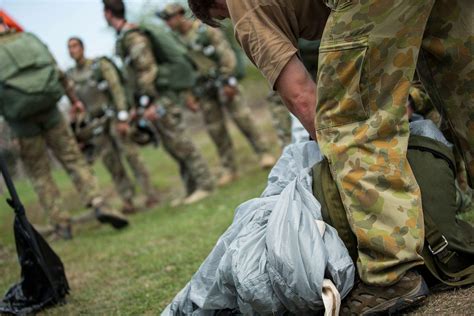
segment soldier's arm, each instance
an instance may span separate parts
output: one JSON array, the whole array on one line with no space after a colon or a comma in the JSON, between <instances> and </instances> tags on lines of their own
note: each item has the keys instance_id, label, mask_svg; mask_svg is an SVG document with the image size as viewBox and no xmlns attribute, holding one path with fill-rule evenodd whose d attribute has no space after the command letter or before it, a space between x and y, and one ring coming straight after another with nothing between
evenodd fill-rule
<instances>
[{"instance_id":1,"label":"soldier's arm","mask_svg":"<svg viewBox=\"0 0 474 316\"><path fill-rule=\"evenodd\" d=\"M138 32L130 32L125 39L125 47L132 66L137 77L136 80L139 90L143 93L156 98L158 95L155 84L158 73L158 66L154 56L152 46L149 40L145 35Z\"/></svg>"},{"instance_id":2,"label":"soldier's arm","mask_svg":"<svg viewBox=\"0 0 474 316\"><path fill-rule=\"evenodd\" d=\"M207 34L210 41L213 46L214 46L219 57L219 69L220 73L224 75L229 76L233 75L236 67L237 62L235 54L230 44L224 34L222 30L215 28L207 27Z\"/></svg>"},{"instance_id":3,"label":"soldier's arm","mask_svg":"<svg viewBox=\"0 0 474 316\"><path fill-rule=\"evenodd\" d=\"M65 91L65 93L72 105L79 103L80 101L76 94L74 87L74 82L67 76L65 72L63 72L57 65L57 70L59 74L59 80Z\"/></svg>"},{"instance_id":4,"label":"soldier's arm","mask_svg":"<svg viewBox=\"0 0 474 316\"><path fill-rule=\"evenodd\" d=\"M118 72L114 65L111 64L111 62L104 58L102 58L99 64L100 68L103 78L107 81L109 90L113 100L114 107L117 112L122 111L126 111L128 110L126 94Z\"/></svg>"},{"instance_id":5,"label":"soldier's arm","mask_svg":"<svg viewBox=\"0 0 474 316\"><path fill-rule=\"evenodd\" d=\"M316 140L315 124L316 102L317 104L316 90L316 86L303 64L295 54L282 70L279 75L275 83L275 87L288 108L300 121L313 139Z\"/></svg>"}]
</instances>

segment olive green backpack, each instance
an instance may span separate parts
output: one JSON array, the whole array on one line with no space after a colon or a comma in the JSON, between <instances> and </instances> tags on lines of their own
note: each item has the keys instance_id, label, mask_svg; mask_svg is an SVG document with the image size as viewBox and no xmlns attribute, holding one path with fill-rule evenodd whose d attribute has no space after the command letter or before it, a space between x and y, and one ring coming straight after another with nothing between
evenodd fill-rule
<instances>
[{"instance_id":1,"label":"olive green backpack","mask_svg":"<svg viewBox=\"0 0 474 316\"><path fill-rule=\"evenodd\" d=\"M155 58L160 68L157 78L157 88L160 90L172 89L170 90L184 90L192 87L196 84L197 75L192 61L187 55L187 50L182 44L178 42L174 36L159 25L151 24L142 24L139 29L150 39L152 44Z\"/></svg>"},{"instance_id":2,"label":"olive green backpack","mask_svg":"<svg viewBox=\"0 0 474 316\"><path fill-rule=\"evenodd\" d=\"M424 136L410 135L408 151L408 160L421 190L424 215L425 233L425 245L422 253L425 263L425 275L428 279L441 282L446 285L453 286L460 286L474 283L474 227L456 217L457 211L455 180L456 170L454 157L450 149L440 142ZM325 221L336 229L355 262L357 257L357 241L350 228L338 190L331 174L327 160L323 160L313 167L313 191L315 196L321 204L322 214Z\"/></svg>"},{"instance_id":3,"label":"olive green backpack","mask_svg":"<svg viewBox=\"0 0 474 316\"><path fill-rule=\"evenodd\" d=\"M59 74L53 58L48 49L35 35L26 32L24 33L13 33L5 36L9 36L0 45L0 115L2 115L9 121L20 121L48 111L56 107L56 102L60 99L64 92L59 80Z\"/></svg>"}]
</instances>

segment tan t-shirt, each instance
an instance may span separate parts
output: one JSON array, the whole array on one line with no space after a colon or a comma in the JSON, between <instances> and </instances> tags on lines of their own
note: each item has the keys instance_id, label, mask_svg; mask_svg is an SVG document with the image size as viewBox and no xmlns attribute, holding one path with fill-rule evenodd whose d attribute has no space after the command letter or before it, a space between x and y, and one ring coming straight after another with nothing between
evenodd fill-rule
<instances>
[{"instance_id":1,"label":"tan t-shirt","mask_svg":"<svg viewBox=\"0 0 474 316\"><path fill-rule=\"evenodd\" d=\"M260 70L273 87L282 70L297 51L298 38L313 40L320 39L330 11L325 5L323 0L227 0L230 15L234 25L236 37L249 58Z\"/></svg>"}]
</instances>

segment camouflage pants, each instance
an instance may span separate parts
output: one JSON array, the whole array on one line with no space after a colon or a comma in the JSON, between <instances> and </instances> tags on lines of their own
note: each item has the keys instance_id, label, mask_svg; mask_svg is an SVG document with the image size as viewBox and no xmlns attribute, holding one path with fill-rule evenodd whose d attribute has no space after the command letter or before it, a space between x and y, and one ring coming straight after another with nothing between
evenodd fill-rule
<instances>
[{"instance_id":1,"label":"camouflage pants","mask_svg":"<svg viewBox=\"0 0 474 316\"><path fill-rule=\"evenodd\" d=\"M230 102L221 102L217 95L212 97L206 98L201 101L201 107L207 128L210 135L217 148L223 168L236 172L237 167L235 159L235 155L230 134L226 126L225 119L225 109L239 129L249 142L255 152L259 155L266 153L268 149L252 118L250 109L244 101L240 93Z\"/></svg>"},{"instance_id":2,"label":"camouflage pants","mask_svg":"<svg viewBox=\"0 0 474 316\"><path fill-rule=\"evenodd\" d=\"M110 133L98 137L94 144L99 148L99 154L105 167L110 174L114 183L115 188L123 202L132 202L135 194L134 184L132 182L127 172L122 159L122 151L116 137Z\"/></svg>"},{"instance_id":3,"label":"camouflage pants","mask_svg":"<svg viewBox=\"0 0 474 316\"><path fill-rule=\"evenodd\" d=\"M72 179L73 183L80 194L82 200L88 208L94 199L100 196L96 180L89 166L81 153L70 128L62 118L59 124L37 136L31 137L19 137L20 150L20 154L23 164L37 194L41 205L45 211L49 213L51 223L54 224L62 222L69 219L69 213L60 207L60 192L52 176L50 164L50 159L48 155L48 148L62 165Z\"/></svg>"},{"instance_id":4,"label":"camouflage pants","mask_svg":"<svg viewBox=\"0 0 474 316\"><path fill-rule=\"evenodd\" d=\"M139 151L138 145L131 140L130 137L125 137L121 139L122 153L125 157L125 158L133 173L135 178L138 182L144 193L147 197L154 197L157 193L151 182L150 173L143 160Z\"/></svg>"},{"instance_id":5,"label":"camouflage pants","mask_svg":"<svg viewBox=\"0 0 474 316\"><path fill-rule=\"evenodd\" d=\"M409 132L406 105L410 84L413 79L420 47L427 53L433 77L427 79L437 86L439 96L443 101L447 119L452 121L468 167L473 176L474 122L472 79L472 22L473 2L469 0L415 0L411 1L395 0L325 0L332 10L326 25L320 48L317 89L318 103L316 118L317 138L323 152L328 159L339 189L352 229L357 237L359 257L357 264L359 275L363 281L372 284L387 285L395 282L409 269L424 262L420 255L424 240L423 218L420 191L406 157Z\"/></svg>"},{"instance_id":6,"label":"camouflage pants","mask_svg":"<svg viewBox=\"0 0 474 316\"><path fill-rule=\"evenodd\" d=\"M291 117L289 112L281 98L277 93L272 91L267 98L269 102L269 107L271 115L272 121L274 127L277 132L277 134L281 148L283 148L287 145L291 143L292 138L291 131Z\"/></svg>"},{"instance_id":7,"label":"camouflage pants","mask_svg":"<svg viewBox=\"0 0 474 316\"><path fill-rule=\"evenodd\" d=\"M212 190L214 185L213 180L208 165L199 151L185 131L181 108L178 104L179 99L178 94L168 91L160 94L159 104L164 107L166 114L158 119L155 124L161 139L164 148L176 161L179 164L181 176L185 185L186 191L188 195L194 191L199 189L204 190Z\"/></svg>"}]
</instances>

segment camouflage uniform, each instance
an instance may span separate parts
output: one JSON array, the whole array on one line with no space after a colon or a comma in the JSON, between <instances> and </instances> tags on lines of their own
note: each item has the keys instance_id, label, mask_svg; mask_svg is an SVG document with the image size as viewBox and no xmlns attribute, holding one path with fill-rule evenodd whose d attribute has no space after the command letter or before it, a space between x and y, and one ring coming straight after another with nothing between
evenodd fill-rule
<instances>
[{"instance_id":1,"label":"camouflage uniform","mask_svg":"<svg viewBox=\"0 0 474 316\"><path fill-rule=\"evenodd\" d=\"M432 102L421 81L417 80L412 83L410 88L409 95L410 106L415 113L422 115L425 119L429 119L433 122L445 133L447 138L453 141L453 136L450 132L450 129L446 121L444 121L441 115ZM456 161L457 179L456 185L457 189L457 202L459 206L458 208L460 212L469 211L473 203L472 202L473 193L468 183L467 176L467 171L462 156L455 147L454 153Z\"/></svg>"},{"instance_id":2,"label":"camouflage uniform","mask_svg":"<svg viewBox=\"0 0 474 316\"><path fill-rule=\"evenodd\" d=\"M152 199L156 201L158 197L157 196L157 190L153 185L151 179L150 172L140 153L138 145L127 135L126 137L120 137L120 144L121 154L124 155L127 162L136 180L139 184L142 189L144 194L147 196L148 200Z\"/></svg>"},{"instance_id":3,"label":"camouflage uniform","mask_svg":"<svg viewBox=\"0 0 474 316\"><path fill-rule=\"evenodd\" d=\"M269 109L271 114L272 122L277 134L281 148L283 148L287 145L291 143L292 139L291 129L292 125L291 116L287 108L283 102L280 96L275 92L273 91L268 95L267 100L269 104Z\"/></svg>"},{"instance_id":4,"label":"camouflage uniform","mask_svg":"<svg viewBox=\"0 0 474 316\"><path fill-rule=\"evenodd\" d=\"M127 110L127 102L120 78L114 65L106 58L99 58L94 60L90 59L85 59L82 64L78 64L66 72L67 76L73 80L77 96L79 97L86 107L86 118L89 122L96 120L104 119L97 128L104 129L99 135L93 135L89 137L92 139L84 139L85 142L91 142L94 147L94 153L89 157L89 163L93 163L97 156L101 157L104 165L112 176L113 181L120 196L127 203L132 203L134 195L134 187L127 173L121 158L121 147L111 125L113 123L112 118L107 117L109 111L119 112ZM86 125L85 129L94 128Z\"/></svg>"},{"instance_id":5,"label":"camouflage uniform","mask_svg":"<svg viewBox=\"0 0 474 316\"><path fill-rule=\"evenodd\" d=\"M120 33L117 42L117 52L124 62L132 91L139 95L146 95L152 98L155 105L159 105L163 112L158 120L154 122L165 149L177 162L181 170L181 174L185 175L184 179L188 195L197 190L209 191L213 189L213 181L208 167L204 159L194 144L186 134L182 117L182 113L179 105L179 91L170 90L157 92L157 79L160 75L160 66L155 58L152 45L149 38L137 28L123 28Z\"/></svg>"},{"instance_id":6,"label":"camouflage uniform","mask_svg":"<svg viewBox=\"0 0 474 316\"><path fill-rule=\"evenodd\" d=\"M470 177L474 176L474 111L472 85L473 68L472 53L469 49L473 44L473 27L472 22L473 2L469 0L407 1L394 0L386 1L336 1L325 1L332 9L324 31L320 49L318 76L318 104L316 116L317 138L323 152L328 159L346 209L349 221L358 240L359 259L357 263L360 276L366 283L384 285L395 283L410 268L423 263L420 253L422 249L424 237L422 208L419 188L406 158L409 133L406 104L419 53L422 47L420 59L429 66L431 78L422 73L421 78L430 95L444 102L441 112L448 122L468 168Z\"/></svg>"},{"instance_id":7,"label":"camouflage uniform","mask_svg":"<svg viewBox=\"0 0 474 316\"><path fill-rule=\"evenodd\" d=\"M225 123L225 116L224 111L226 110L239 129L247 139L258 156L268 153L268 149L252 118L250 109L243 99L241 91L230 102L222 95L216 85L220 79L227 79L233 77L237 62L234 52L221 30L209 27L196 20L191 28L185 35L175 32L180 41L188 48L190 56L195 62L201 75L198 95L205 122L209 133L217 148L224 169L233 172L237 169L232 141ZM241 87L237 87L240 91Z\"/></svg>"},{"instance_id":8,"label":"camouflage uniform","mask_svg":"<svg viewBox=\"0 0 474 316\"><path fill-rule=\"evenodd\" d=\"M73 183L80 194L81 200L88 207L93 206L95 200L100 199L100 192L95 178L92 174L91 170L81 153L72 132L63 118L59 123L53 127L44 130L41 134L30 137L19 137L20 153L23 164L37 194L42 208L49 213L52 224L60 223L69 220L70 216L67 211L60 207L60 192L52 176L50 165L50 159L48 155L48 149L52 152L73 180Z\"/></svg>"}]
</instances>

